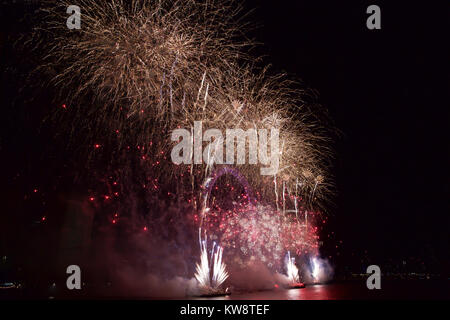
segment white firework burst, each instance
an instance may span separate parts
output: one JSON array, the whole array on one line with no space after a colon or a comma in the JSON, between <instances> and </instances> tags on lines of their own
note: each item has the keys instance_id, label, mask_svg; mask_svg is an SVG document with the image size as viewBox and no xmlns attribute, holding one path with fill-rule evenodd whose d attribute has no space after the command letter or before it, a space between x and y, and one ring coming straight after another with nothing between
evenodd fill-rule
<instances>
[{"instance_id":1,"label":"white firework burst","mask_svg":"<svg viewBox=\"0 0 450 320\"><path fill-rule=\"evenodd\" d=\"M224 281L228 278L228 274L226 270L226 266L224 263L222 258L223 254L223 248L218 245L214 242L210 254L210 259L208 259L207 241L206 236L204 240L201 237L201 229L199 229L199 240L201 253L200 258L200 264L196 264L196 269L195 278L197 279L200 288L209 292L215 292L219 290Z\"/></svg>"},{"instance_id":2,"label":"white firework burst","mask_svg":"<svg viewBox=\"0 0 450 320\"><path fill-rule=\"evenodd\" d=\"M291 283L297 283L299 282L299 278L298 269L295 264L295 258L291 258L290 253L289 251L288 251L286 259L286 264L287 274L289 279Z\"/></svg>"}]
</instances>

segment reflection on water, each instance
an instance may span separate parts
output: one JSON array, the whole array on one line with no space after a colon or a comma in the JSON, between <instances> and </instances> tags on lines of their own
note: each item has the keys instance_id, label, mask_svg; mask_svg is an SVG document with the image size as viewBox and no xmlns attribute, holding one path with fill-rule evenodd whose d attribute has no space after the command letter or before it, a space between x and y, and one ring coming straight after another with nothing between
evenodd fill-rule
<instances>
[{"instance_id":1,"label":"reflection on water","mask_svg":"<svg viewBox=\"0 0 450 320\"><path fill-rule=\"evenodd\" d=\"M334 292L333 285L324 285L321 284L317 285L312 285L305 288L297 289L290 289L284 290L284 289L269 291L264 291L248 293L236 293L229 296L210 298L208 299L221 300L290 300L318 300L339 299L338 297L334 297L332 293Z\"/></svg>"},{"instance_id":2,"label":"reflection on water","mask_svg":"<svg viewBox=\"0 0 450 320\"><path fill-rule=\"evenodd\" d=\"M309 287L305 288L303 288L307 290L295 289L286 290L286 293L287 299L292 300L326 300L331 299L333 298L329 296L329 291L327 286L325 285L316 285Z\"/></svg>"},{"instance_id":3,"label":"reflection on water","mask_svg":"<svg viewBox=\"0 0 450 320\"><path fill-rule=\"evenodd\" d=\"M202 299L227 300L331 300L368 299L449 299L449 280L436 281L420 280L418 281L400 281L382 282L382 286L381 290L371 290L367 289L365 281L357 281L337 283L310 285L305 288L296 289L264 291L249 293L234 293L229 296L210 298L204 298Z\"/></svg>"}]
</instances>

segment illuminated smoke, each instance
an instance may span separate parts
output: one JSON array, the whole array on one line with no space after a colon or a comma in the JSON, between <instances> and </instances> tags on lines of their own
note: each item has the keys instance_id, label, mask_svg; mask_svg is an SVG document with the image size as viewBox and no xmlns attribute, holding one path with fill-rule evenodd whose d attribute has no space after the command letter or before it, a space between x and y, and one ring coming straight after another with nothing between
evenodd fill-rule
<instances>
[{"instance_id":1,"label":"illuminated smoke","mask_svg":"<svg viewBox=\"0 0 450 320\"><path fill-rule=\"evenodd\" d=\"M330 264L330 263L327 259L323 259L318 256L315 256L310 259L311 281L311 282L316 283L323 283L329 281L332 277L334 273L333 268Z\"/></svg>"},{"instance_id":2,"label":"illuminated smoke","mask_svg":"<svg viewBox=\"0 0 450 320\"><path fill-rule=\"evenodd\" d=\"M312 271L311 273L314 280L314 282L319 282L319 278L321 270L319 261L318 260L316 257L314 257L311 259Z\"/></svg>"},{"instance_id":3,"label":"illuminated smoke","mask_svg":"<svg viewBox=\"0 0 450 320\"><path fill-rule=\"evenodd\" d=\"M295 264L295 258L291 258L290 252L288 251L286 259L286 264L287 274L289 279L292 284L298 283L299 282L299 278L298 269Z\"/></svg>"}]
</instances>

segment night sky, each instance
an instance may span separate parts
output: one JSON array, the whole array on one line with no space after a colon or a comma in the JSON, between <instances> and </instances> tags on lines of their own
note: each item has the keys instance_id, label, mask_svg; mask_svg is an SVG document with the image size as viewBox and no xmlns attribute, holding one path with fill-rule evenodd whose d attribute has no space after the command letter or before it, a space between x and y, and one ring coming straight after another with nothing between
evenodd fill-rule
<instances>
[{"instance_id":1,"label":"night sky","mask_svg":"<svg viewBox=\"0 0 450 320\"><path fill-rule=\"evenodd\" d=\"M448 265L449 255L449 177L448 110L449 70L448 17L449 7L428 2L417 5L405 0L393 3L356 1L352 5L334 1L247 1L245 7L256 9L250 16L261 26L249 34L265 45L255 51L265 55L264 61L272 63L274 70L286 72L317 92L319 103L329 109L331 117L340 131L335 143L336 153L335 170L338 191L328 227L343 244L339 250L344 257L367 251L373 263L383 264L386 259L411 257L425 251L424 257L435 256ZM2 122L1 140L3 191L10 189L11 175L36 154L47 148L45 133L33 119L41 114L39 110L18 114L9 105L17 92L2 75L1 106L7 110ZM382 30L367 30L366 25L366 7L371 4L378 4L381 8ZM2 20L2 47L7 47L4 42L8 33L18 31ZM43 162L37 176L53 171ZM3 67L11 52L2 52ZM3 200L10 204L24 195ZM14 223L20 223L21 218L14 217ZM11 198L12 191L6 194Z\"/></svg>"},{"instance_id":2,"label":"night sky","mask_svg":"<svg viewBox=\"0 0 450 320\"><path fill-rule=\"evenodd\" d=\"M264 43L267 53L275 68L297 76L310 87L318 91L320 103L328 108L342 134L336 145L337 150L336 169L338 191L331 229L335 229L338 238L344 240L343 250L360 252L368 249L373 261L417 255L421 250L430 251L444 259L448 259L449 245L449 189L448 98L449 82L448 7L429 2L418 5L407 1L385 2L355 1L352 5L334 1L277 1L249 5L257 8L255 14L262 25L256 36ZM381 9L382 30L367 30L366 25L366 7L371 4L378 4Z\"/></svg>"}]
</instances>

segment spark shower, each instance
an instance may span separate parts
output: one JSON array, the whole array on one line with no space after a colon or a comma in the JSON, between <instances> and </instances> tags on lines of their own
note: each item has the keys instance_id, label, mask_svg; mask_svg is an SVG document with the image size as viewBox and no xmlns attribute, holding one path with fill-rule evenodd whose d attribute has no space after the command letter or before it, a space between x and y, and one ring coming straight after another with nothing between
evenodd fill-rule
<instances>
[{"instance_id":1,"label":"spark shower","mask_svg":"<svg viewBox=\"0 0 450 320\"><path fill-rule=\"evenodd\" d=\"M127 247L121 254L129 254L129 247L139 246L142 255L131 259L145 259L145 266L139 272L163 282L176 279L185 284L195 277L198 287L217 289L222 285L240 289L239 274L252 272L257 265L274 275L288 274L287 279L302 281L310 266L300 263L301 258L319 256L319 226L326 221L326 212L334 192L331 139L333 129L323 108L309 103L309 91L287 75L275 73L250 52L254 44L245 34L248 24L242 7L234 1L197 1L183 0L137 1L103 1L81 0L82 23L80 29L68 30L63 19L70 2L45 3L40 13L42 24L35 28L32 37L23 36L19 45L35 53L39 62L35 71L55 93L55 107L49 115L56 135L67 137L67 147L80 165L76 176L86 188L85 198L100 224L95 232L112 234L113 241ZM245 139L228 139L228 130L240 130ZM226 164L221 161L223 156L221 132L226 132ZM205 234L199 248L194 236L201 227ZM130 240L126 242L113 233L120 227ZM259 141L259 164L256 159L255 141L258 132ZM267 154L267 134L270 130L270 158ZM249 147L249 161L239 152ZM199 122L205 129L206 137L197 131ZM289 252L287 271L282 258ZM245 135L256 137L246 142ZM209 253L207 242L213 243ZM170 160L175 152L175 164ZM30 87L38 84L27 82Z\"/></svg>"}]
</instances>

